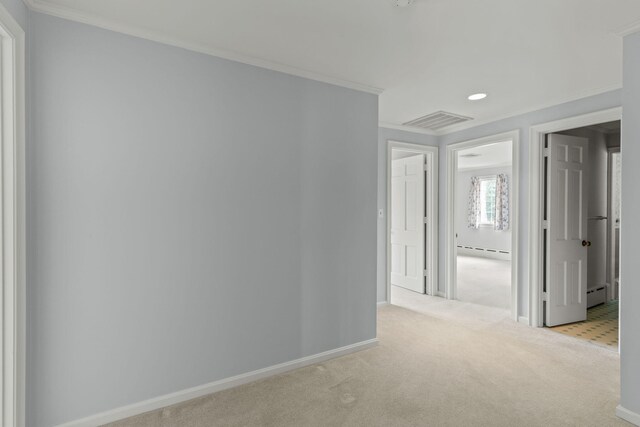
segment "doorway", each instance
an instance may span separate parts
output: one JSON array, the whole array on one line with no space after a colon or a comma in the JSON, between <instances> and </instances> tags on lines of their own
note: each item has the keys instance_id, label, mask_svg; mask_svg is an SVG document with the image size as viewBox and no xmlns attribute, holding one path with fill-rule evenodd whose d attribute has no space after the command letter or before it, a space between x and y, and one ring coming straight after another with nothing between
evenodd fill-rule
<instances>
[{"instance_id":1,"label":"doorway","mask_svg":"<svg viewBox=\"0 0 640 427\"><path fill-rule=\"evenodd\" d=\"M506 133L449 145L447 149L447 194L446 297L481 305L504 309L514 320L518 320L518 291L517 287L518 255L517 239L518 233L519 131Z\"/></svg>"},{"instance_id":2,"label":"doorway","mask_svg":"<svg viewBox=\"0 0 640 427\"><path fill-rule=\"evenodd\" d=\"M618 322L619 269L620 195L620 120L547 134L545 140L545 178L544 197L546 206L544 210L543 239L544 243L543 312L544 325L550 327L557 332L588 340L593 343L617 349L619 329Z\"/></svg>"},{"instance_id":3,"label":"doorway","mask_svg":"<svg viewBox=\"0 0 640 427\"><path fill-rule=\"evenodd\" d=\"M456 246L457 250L456 263L456 296L461 301L501 309L508 311L511 306L511 251L512 247L510 222L511 218L511 208L510 204L512 178L512 140L508 140L465 149L458 150L455 196Z\"/></svg>"},{"instance_id":4,"label":"doorway","mask_svg":"<svg viewBox=\"0 0 640 427\"><path fill-rule=\"evenodd\" d=\"M530 149L531 169L530 191L531 199L530 222L531 238L530 265L530 325L539 327L571 324L574 329L589 318L589 306L601 306L613 301L616 291L614 276L620 265L614 265L616 251L614 211L612 186L622 184L613 182L611 165L616 150L608 140L619 138L618 131L622 115L621 107L531 127ZM588 136L594 132L605 136L591 136L601 141L590 143ZM591 191L598 195L589 200Z\"/></svg>"},{"instance_id":5,"label":"doorway","mask_svg":"<svg viewBox=\"0 0 640 427\"><path fill-rule=\"evenodd\" d=\"M387 300L391 302L392 287L404 288L420 294L437 295L438 238L437 234L438 214L437 210L438 192L438 147L425 146L389 140L387 150L387 284ZM383 216L383 212L378 213Z\"/></svg>"}]
</instances>

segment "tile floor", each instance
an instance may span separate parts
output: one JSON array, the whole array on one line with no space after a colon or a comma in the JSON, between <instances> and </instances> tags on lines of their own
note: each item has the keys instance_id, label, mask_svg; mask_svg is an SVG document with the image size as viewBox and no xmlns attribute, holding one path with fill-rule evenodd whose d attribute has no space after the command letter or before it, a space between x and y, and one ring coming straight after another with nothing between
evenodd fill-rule
<instances>
[{"instance_id":1,"label":"tile floor","mask_svg":"<svg viewBox=\"0 0 640 427\"><path fill-rule=\"evenodd\" d=\"M595 307L590 308L587 313L587 320L585 321L549 328L553 331L585 340L617 350L618 348L619 327L618 316L618 301L612 301Z\"/></svg>"}]
</instances>

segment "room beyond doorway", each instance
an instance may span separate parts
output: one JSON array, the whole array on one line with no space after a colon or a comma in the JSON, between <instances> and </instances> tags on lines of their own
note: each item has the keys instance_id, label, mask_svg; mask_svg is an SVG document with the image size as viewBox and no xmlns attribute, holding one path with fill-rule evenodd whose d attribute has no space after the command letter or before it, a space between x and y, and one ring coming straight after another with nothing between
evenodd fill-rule
<instances>
[{"instance_id":1,"label":"room beyond doorway","mask_svg":"<svg viewBox=\"0 0 640 427\"><path fill-rule=\"evenodd\" d=\"M514 321L518 318L517 294L518 176L518 151L519 131L507 133L450 145L447 150L448 184L447 188L448 210L447 221L446 280L447 298L505 310Z\"/></svg>"},{"instance_id":2,"label":"room beyond doorway","mask_svg":"<svg viewBox=\"0 0 640 427\"><path fill-rule=\"evenodd\" d=\"M512 193L511 184L513 176L512 167L512 141L508 140L474 147L458 151L455 197L456 245L457 252L456 261L456 294L458 300L510 310L511 305L511 255L512 239L510 223L511 217L510 197Z\"/></svg>"},{"instance_id":3,"label":"room beyond doorway","mask_svg":"<svg viewBox=\"0 0 640 427\"><path fill-rule=\"evenodd\" d=\"M467 302L475 304L509 310L511 302L511 262L507 260L500 260L468 255L459 255L457 257L457 283L458 299L463 302Z\"/></svg>"},{"instance_id":4,"label":"room beyond doorway","mask_svg":"<svg viewBox=\"0 0 640 427\"><path fill-rule=\"evenodd\" d=\"M569 130L622 120L622 108L618 107L610 109L568 118L532 126L530 130L530 197L531 203L529 215L530 244L529 257L529 315L530 325L541 327L546 324L546 307L549 303L545 294L547 283L547 258L544 252L546 246L545 235L548 226L546 216L547 201L545 190L547 175L545 166L548 161L547 156L550 151L547 146L548 139L547 135L561 133ZM588 239L584 239L586 243L588 246ZM584 213L584 218L588 215Z\"/></svg>"},{"instance_id":5,"label":"room beyond doorway","mask_svg":"<svg viewBox=\"0 0 640 427\"><path fill-rule=\"evenodd\" d=\"M621 219L620 214L621 199L620 134L621 124L619 120L575 128L546 134L543 172L545 177L544 202L543 252L545 261L543 268L544 276L544 289L543 316L544 324L556 331L618 350L618 303L621 285L619 275Z\"/></svg>"}]
</instances>

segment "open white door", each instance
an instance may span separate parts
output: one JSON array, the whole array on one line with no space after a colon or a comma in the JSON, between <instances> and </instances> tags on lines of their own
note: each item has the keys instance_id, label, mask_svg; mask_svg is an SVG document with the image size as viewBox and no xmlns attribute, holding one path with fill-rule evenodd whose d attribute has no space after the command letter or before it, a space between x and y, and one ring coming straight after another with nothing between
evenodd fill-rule
<instances>
[{"instance_id":1,"label":"open white door","mask_svg":"<svg viewBox=\"0 0 640 427\"><path fill-rule=\"evenodd\" d=\"M391 284L403 287L419 293L425 293L425 226L424 221L425 203L424 154L392 161L391 211Z\"/></svg>"},{"instance_id":2,"label":"open white door","mask_svg":"<svg viewBox=\"0 0 640 427\"><path fill-rule=\"evenodd\" d=\"M548 138L547 203L546 288L545 325L552 326L585 320L587 315L587 256L589 243L587 239L587 213L588 197L586 176L588 160L588 139L570 136L551 134Z\"/></svg>"}]
</instances>

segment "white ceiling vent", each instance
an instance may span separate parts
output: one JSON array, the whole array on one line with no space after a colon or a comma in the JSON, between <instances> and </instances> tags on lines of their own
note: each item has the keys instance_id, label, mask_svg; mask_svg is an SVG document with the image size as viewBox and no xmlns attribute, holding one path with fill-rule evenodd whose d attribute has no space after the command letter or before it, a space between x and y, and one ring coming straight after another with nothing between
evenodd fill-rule
<instances>
[{"instance_id":1,"label":"white ceiling vent","mask_svg":"<svg viewBox=\"0 0 640 427\"><path fill-rule=\"evenodd\" d=\"M472 120L472 118L455 114L442 111L436 112L405 123L403 125L418 127L434 131L439 130L452 125Z\"/></svg>"}]
</instances>

